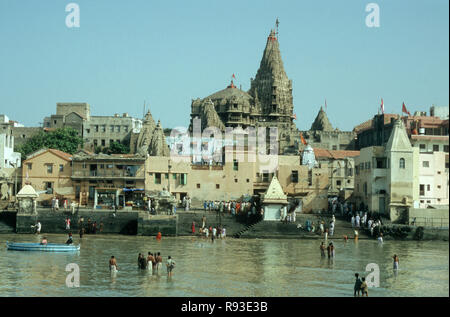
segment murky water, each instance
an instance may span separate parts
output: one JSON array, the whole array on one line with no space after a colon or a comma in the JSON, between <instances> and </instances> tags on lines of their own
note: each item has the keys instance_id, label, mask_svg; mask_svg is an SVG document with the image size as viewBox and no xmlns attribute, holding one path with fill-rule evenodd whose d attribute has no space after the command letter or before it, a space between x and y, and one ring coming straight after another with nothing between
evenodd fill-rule
<instances>
[{"instance_id":1,"label":"murky water","mask_svg":"<svg viewBox=\"0 0 450 317\"><path fill-rule=\"evenodd\" d=\"M84 236L81 242L75 236L75 243L81 243L81 252L73 254L11 251L6 250L5 241L28 242L39 242L36 235L0 235L0 296L178 296L182 297L203 296L287 296L353 296L354 272L365 274L366 264L377 263L380 269L380 287L369 289L369 296L449 296L449 244L445 242L410 242L388 241L381 245L374 241L333 241L336 248L335 260L321 259L318 240L260 240L232 239L209 241L190 237L164 238L159 242L153 237L145 237L110 235ZM160 276L137 269L137 256L139 252L145 253L150 252L162 252L164 264L169 254L177 262L172 278L167 277L165 268ZM80 269L80 288L70 288L66 286L66 278L69 273L64 270L69 263L77 263ZM112 254L117 258L119 272L113 275L109 272L108 261ZM400 269L396 275L392 268L392 257L395 252L400 257ZM66 239L65 235L48 234L49 242L64 243Z\"/></svg>"}]
</instances>

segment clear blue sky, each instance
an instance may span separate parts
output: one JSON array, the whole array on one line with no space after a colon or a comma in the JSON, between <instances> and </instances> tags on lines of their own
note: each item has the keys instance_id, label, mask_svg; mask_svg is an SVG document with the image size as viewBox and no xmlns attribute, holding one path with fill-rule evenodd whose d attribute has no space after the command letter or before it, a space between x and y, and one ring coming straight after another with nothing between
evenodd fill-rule
<instances>
[{"instance_id":1,"label":"clear blue sky","mask_svg":"<svg viewBox=\"0 0 450 317\"><path fill-rule=\"evenodd\" d=\"M144 99L149 104L154 118L161 120L163 127L188 126L192 98L205 97L226 87L233 73L246 91L258 68L270 29L274 27L275 18L279 16L279 42L286 72L293 83L294 109L299 129L309 129L321 105L327 100L329 118L333 126L347 131L377 113L382 97L387 113L400 113L403 100L410 112L417 110L429 111L430 105L449 106L449 0L416 1L412 0L324 0L320 1L278 0L180 0L164 1L144 0L122 1L92 0L48 0L42 1L0 0L0 112L28 126L36 126L46 117L56 112L56 102L89 102L92 115L109 115L126 112L134 116L142 117ZM73 1L80 6L80 28L67 29L65 6ZM380 6L380 28L368 28L365 24L366 14L365 7L372 1Z\"/></svg>"}]
</instances>

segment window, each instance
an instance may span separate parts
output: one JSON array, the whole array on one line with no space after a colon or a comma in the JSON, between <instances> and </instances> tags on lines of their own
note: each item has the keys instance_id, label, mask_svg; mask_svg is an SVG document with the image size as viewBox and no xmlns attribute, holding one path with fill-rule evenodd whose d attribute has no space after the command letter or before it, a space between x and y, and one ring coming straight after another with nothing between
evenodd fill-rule
<instances>
[{"instance_id":1,"label":"window","mask_svg":"<svg viewBox=\"0 0 450 317\"><path fill-rule=\"evenodd\" d=\"M32 163L27 163L27 166L28 170L32 170Z\"/></svg>"},{"instance_id":2,"label":"window","mask_svg":"<svg viewBox=\"0 0 450 317\"><path fill-rule=\"evenodd\" d=\"M220 189L220 184L216 184L216 189Z\"/></svg>"},{"instance_id":3,"label":"window","mask_svg":"<svg viewBox=\"0 0 450 317\"><path fill-rule=\"evenodd\" d=\"M106 125L102 125L102 132L106 132Z\"/></svg>"},{"instance_id":4,"label":"window","mask_svg":"<svg viewBox=\"0 0 450 317\"><path fill-rule=\"evenodd\" d=\"M44 183L45 187L44 185L46 191L47 191L48 194L53 194L53 183L51 182L46 182Z\"/></svg>"},{"instance_id":5,"label":"window","mask_svg":"<svg viewBox=\"0 0 450 317\"><path fill-rule=\"evenodd\" d=\"M424 196L425 194L425 186L424 184L420 184L419 190L419 194L420 196Z\"/></svg>"},{"instance_id":6,"label":"window","mask_svg":"<svg viewBox=\"0 0 450 317\"><path fill-rule=\"evenodd\" d=\"M101 145L104 146L106 145L106 143L104 139L101 140Z\"/></svg>"},{"instance_id":7,"label":"window","mask_svg":"<svg viewBox=\"0 0 450 317\"><path fill-rule=\"evenodd\" d=\"M269 175L268 171L263 171L262 176L262 182L268 182L269 180Z\"/></svg>"},{"instance_id":8,"label":"window","mask_svg":"<svg viewBox=\"0 0 450 317\"><path fill-rule=\"evenodd\" d=\"M238 181L238 179L234 179L235 183L239 182Z\"/></svg>"},{"instance_id":9,"label":"window","mask_svg":"<svg viewBox=\"0 0 450 317\"><path fill-rule=\"evenodd\" d=\"M124 127L124 132L128 132L128 126L124 126L123 129Z\"/></svg>"},{"instance_id":10,"label":"window","mask_svg":"<svg viewBox=\"0 0 450 317\"><path fill-rule=\"evenodd\" d=\"M348 176L352 177L353 175L353 169L352 168L348 168L347 172L348 174Z\"/></svg>"},{"instance_id":11,"label":"window","mask_svg":"<svg viewBox=\"0 0 450 317\"><path fill-rule=\"evenodd\" d=\"M238 160L234 159L236 160L233 160L233 169L234 171L238 171Z\"/></svg>"},{"instance_id":12,"label":"window","mask_svg":"<svg viewBox=\"0 0 450 317\"><path fill-rule=\"evenodd\" d=\"M47 173L51 174L53 170L53 165L51 164L47 164Z\"/></svg>"},{"instance_id":13,"label":"window","mask_svg":"<svg viewBox=\"0 0 450 317\"><path fill-rule=\"evenodd\" d=\"M82 163L82 168L84 169L88 168L87 167L86 163Z\"/></svg>"},{"instance_id":14,"label":"window","mask_svg":"<svg viewBox=\"0 0 450 317\"><path fill-rule=\"evenodd\" d=\"M367 183L364 183L363 186L363 190L365 195L367 195L367 191L368 187L367 189Z\"/></svg>"},{"instance_id":15,"label":"window","mask_svg":"<svg viewBox=\"0 0 450 317\"><path fill-rule=\"evenodd\" d=\"M110 145L109 143L110 147L111 147L114 142L114 140L112 139L110 139Z\"/></svg>"},{"instance_id":16,"label":"window","mask_svg":"<svg viewBox=\"0 0 450 317\"><path fill-rule=\"evenodd\" d=\"M247 178L246 181L248 184L250 181L250 179Z\"/></svg>"},{"instance_id":17,"label":"window","mask_svg":"<svg viewBox=\"0 0 450 317\"><path fill-rule=\"evenodd\" d=\"M423 167L424 167L428 168L429 166L429 161L423 161Z\"/></svg>"},{"instance_id":18,"label":"window","mask_svg":"<svg viewBox=\"0 0 450 317\"><path fill-rule=\"evenodd\" d=\"M186 185L187 183L187 174L180 174L180 184L182 185Z\"/></svg>"},{"instance_id":19,"label":"window","mask_svg":"<svg viewBox=\"0 0 450 317\"><path fill-rule=\"evenodd\" d=\"M114 132L114 125L110 125L110 132Z\"/></svg>"},{"instance_id":20,"label":"window","mask_svg":"<svg viewBox=\"0 0 450 317\"><path fill-rule=\"evenodd\" d=\"M169 174L167 173L165 173L165 179L168 179L169 178Z\"/></svg>"},{"instance_id":21,"label":"window","mask_svg":"<svg viewBox=\"0 0 450 317\"><path fill-rule=\"evenodd\" d=\"M439 150L439 145L433 145L433 152L438 152Z\"/></svg>"},{"instance_id":22,"label":"window","mask_svg":"<svg viewBox=\"0 0 450 317\"><path fill-rule=\"evenodd\" d=\"M105 165L104 164L100 164L100 169L104 169Z\"/></svg>"},{"instance_id":23,"label":"window","mask_svg":"<svg viewBox=\"0 0 450 317\"><path fill-rule=\"evenodd\" d=\"M441 189L441 186L439 185L436 186L438 187L436 188Z\"/></svg>"},{"instance_id":24,"label":"window","mask_svg":"<svg viewBox=\"0 0 450 317\"><path fill-rule=\"evenodd\" d=\"M95 140L93 142L95 147L99 146L98 145L98 143L97 139L93 139Z\"/></svg>"},{"instance_id":25,"label":"window","mask_svg":"<svg viewBox=\"0 0 450 317\"><path fill-rule=\"evenodd\" d=\"M405 169L405 160L404 158L400 158L399 163L399 168L401 169Z\"/></svg>"},{"instance_id":26,"label":"window","mask_svg":"<svg viewBox=\"0 0 450 317\"><path fill-rule=\"evenodd\" d=\"M61 164L59 166L59 171L62 172L64 171L64 166L65 165Z\"/></svg>"},{"instance_id":27,"label":"window","mask_svg":"<svg viewBox=\"0 0 450 317\"><path fill-rule=\"evenodd\" d=\"M100 130L98 128L100 127L97 125L95 125L95 132L98 132Z\"/></svg>"},{"instance_id":28,"label":"window","mask_svg":"<svg viewBox=\"0 0 450 317\"><path fill-rule=\"evenodd\" d=\"M332 148L332 150L337 150L337 145L333 145Z\"/></svg>"},{"instance_id":29,"label":"window","mask_svg":"<svg viewBox=\"0 0 450 317\"><path fill-rule=\"evenodd\" d=\"M155 173L155 184L161 184L161 173Z\"/></svg>"},{"instance_id":30,"label":"window","mask_svg":"<svg viewBox=\"0 0 450 317\"><path fill-rule=\"evenodd\" d=\"M308 185L311 186L312 184L312 170L309 170L308 173Z\"/></svg>"},{"instance_id":31,"label":"window","mask_svg":"<svg viewBox=\"0 0 450 317\"><path fill-rule=\"evenodd\" d=\"M200 189L201 187L201 186L198 182L196 185L197 189Z\"/></svg>"},{"instance_id":32,"label":"window","mask_svg":"<svg viewBox=\"0 0 450 317\"><path fill-rule=\"evenodd\" d=\"M444 145L444 152L448 153L449 151L449 145Z\"/></svg>"},{"instance_id":33,"label":"window","mask_svg":"<svg viewBox=\"0 0 450 317\"><path fill-rule=\"evenodd\" d=\"M175 174L172 174L172 177L175 181L177 178L177 174L173 173Z\"/></svg>"},{"instance_id":34,"label":"window","mask_svg":"<svg viewBox=\"0 0 450 317\"><path fill-rule=\"evenodd\" d=\"M296 171L292 171L291 178L291 182L296 183L298 183L298 171L294 170Z\"/></svg>"},{"instance_id":35,"label":"window","mask_svg":"<svg viewBox=\"0 0 450 317\"><path fill-rule=\"evenodd\" d=\"M90 129L86 129L86 133L89 134L90 133Z\"/></svg>"},{"instance_id":36,"label":"window","mask_svg":"<svg viewBox=\"0 0 450 317\"><path fill-rule=\"evenodd\" d=\"M426 149L426 145L425 144L421 144L420 143L419 148L422 150Z\"/></svg>"},{"instance_id":37,"label":"window","mask_svg":"<svg viewBox=\"0 0 450 317\"><path fill-rule=\"evenodd\" d=\"M336 183L336 184L338 187L341 186L341 180L337 180Z\"/></svg>"},{"instance_id":38,"label":"window","mask_svg":"<svg viewBox=\"0 0 450 317\"><path fill-rule=\"evenodd\" d=\"M431 189L429 184L427 184L427 191L431 191L429 190Z\"/></svg>"},{"instance_id":39,"label":"window","mask_svg":"<svg viewBox=\"0 0 450 317\"><path fill-rule=\"evenodd\" d=\"M116 127L116 132L120 132L120 127L118 124Z\"/></svg>"}]
</instances>

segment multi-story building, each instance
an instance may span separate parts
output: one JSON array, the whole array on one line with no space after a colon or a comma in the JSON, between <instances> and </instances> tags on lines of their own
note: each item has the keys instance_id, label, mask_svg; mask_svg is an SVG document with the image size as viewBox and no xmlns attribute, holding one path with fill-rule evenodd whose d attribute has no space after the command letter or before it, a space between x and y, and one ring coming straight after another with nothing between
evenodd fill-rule
<instances>
[{"instance_id":1,"label":"multi-story building","mask_svg":"<svg viewBox=\"0 0 450 317\"><path fill-rule=\"evenodd\" d=\"M353 194L354 188L355 166L355 157L360 156L360 151L331 150L318 148L314 148L315 155L318 162L323 164L327 164L328 168L328 178L329 180L328 197L334 197L338 196L346 200Z\"/></svg>"},{"instance_id":2,"label":"multi-story building","mask_svg":"<svg viewBox=\"0 0 450 317\"><path fill-rule=\"evenodd\" d=\"M357 207L362 202L371 211L376 212L389 217L394 221L403 221L409 209L418 205L419 195L419 152L417 148L412 147L402 121L397 119L393 125L388 142L383 146L373 146L362 148L359 156L355 157L355 186L354 197Z\"/></svg>"},{"instance_id":3,"label":"multi-story building","mask_svg":"<svg viewBox=\"0 0 450 317\"><path fill-rule=\"evenodd\" d=\"M48 201L54 197L72 199L74 198L71 176L72 176L72 155L55 149L41 149L27 156L23 162L22 175L22 183L31 185L40 195L38 201Z\"/></svg>"},{"instance_id":4,"label":"multi-story building","mask_svg":"<svg viewBox=\"0 0 450 317\"><path fill-rule=\"evenodd\" d=\"M142 206L143 202L145 171L145 157L133 155L119 154L108 155L106 154L96 154L85 151L80 151L73 156L73 167L71 177L73 184L75 195L75 199L83 206L94 206L94 208L110 208L114 205L122 207L129 205Z\"/></svg>"},{"instance_id":5,"label":"multi-story building","mask_svg":"<svg viewBox=\"0 0 450 317\"><path fill-rule=\"evenodd\" d=\"M139 133L142 126L142 120L131 117L126 113L122 115L116 114L113 116L92 116L90 110L90 105L87 103L57 103L57 107L56 114L44 118L44 128L49 129L69 127L77 131L79 136L83 137L84 143L84 149L91 151L101 148L109 147L113 142L129 144L131 133Z\"/></svg>"},{"instance_id":6,"label":"multi-story building","mask_svg":"<svg viewBox=\"0 0 450 317\"><path fill-rule=\"evenodd\" d=\"M143 120L131 117L126 112L122 115L116 114L113 116L91 116L89 120L84 123L83 130L84 148L93 151L97 148L109 147L113 142L130 144L130 139L131 133L139 133L142 127L142 121Z\"/></svg>"},{"instance_id":7,"label":"multi-story building","mask_svg":"<svg viewBox=\"0 0 450 317\"><path fill-rule=\"evenodd\" d=\"M419 148L421 152L438 151L449 152L449 120L437 117L423 115L426 113L415 113L415 116L407 116L401 117L405 127L408 136L412 145ZM373 116L373 119L367 121L355 127L354 130L357 135L356 145L357 149L361 149L365 147L374 146L382 146L386 144L389 138L394 125L394 121L400 116L393 114L381 114Z\"/></svg>"},{"instance_id":8,"label":"multi-story building","mask_svg":"<svg viewBox=\"0 0 450 317\"><path fill-rule=\"evenodd\" d=\"M12 132L12 128L9 124L9 119L3 115L0 119L3 118L3 123L0 127L0 169L5 168L19 168L21 165L21 154L17 152L14 152L14 136Z\"/></svg>"},{"instance_id":9,"label":"multi-story building","mask_svg":"<svg viewBox=\"0 0 450 317\"><path fill-rule=\"evenodd\" d=\"M254 152L248 149L242 152L234 150L225 154L224 163L211 165L191 164L191 157L147 157L145 191L157 191L168 190L180 201L186 196L191 197L193 206L203 206L203 201L216 200L239 200L245 195L251 196L255 195L260 196L266 192L273 177L275 175L289 199L299 205L298 210L305 212L313 212L327 209L328 177L328 167L325 163L312 168L302 164L300 156L287 156L283 155L277 156L275 169L267 167L267 157L253 159ZM226 155L231 155L227 160Z\"/></svg>"},{"instance_id":10,"label":"multi-story building","mask_svg":"<svg viewBox=\"0 0 450 317\"><path fill-rule=\"evenodd\" d=\"M446 160L448 162L448 155L443 152L421 152L419 155L419 208L426 208L430 205L449 205L449 170L447 165L446 167Z\"/></svg>"}]
</instances>

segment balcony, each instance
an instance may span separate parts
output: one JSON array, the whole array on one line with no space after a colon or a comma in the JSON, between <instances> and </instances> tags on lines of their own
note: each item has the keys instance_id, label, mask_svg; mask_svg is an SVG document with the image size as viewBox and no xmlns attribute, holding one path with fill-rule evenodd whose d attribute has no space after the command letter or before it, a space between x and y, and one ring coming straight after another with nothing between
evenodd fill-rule
<instances>
[{"instance_id":1,"label":"balcony","mask_svg":"<svg viewBox=\"0 0 450 317\"><path fill-rule=\"evenodd\" d=\"M96 179L100 178L119 179L127 179L140 180L144 180L145 177L143 172L138 171L138 172L125 171L121 170L114 171L73 171L72 175L72 179Z\"/></svg>"},{"instance_id":2,"label":"balcony","mask_svg":"<svg viewBox=\"0 0 450 317\"><path fill-rule=\"evenodd\" d=\"M387 176L387 169L381 168L375 168L377 169L373 169L373 177L376 181L377 178L386 178Z\"/></svg>"}]
</instances>

